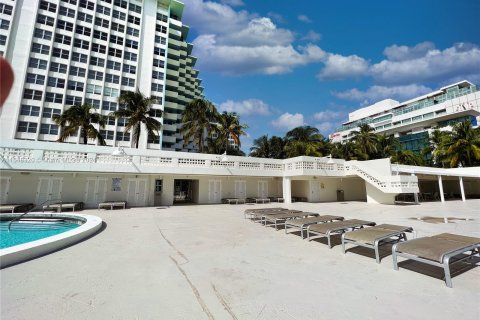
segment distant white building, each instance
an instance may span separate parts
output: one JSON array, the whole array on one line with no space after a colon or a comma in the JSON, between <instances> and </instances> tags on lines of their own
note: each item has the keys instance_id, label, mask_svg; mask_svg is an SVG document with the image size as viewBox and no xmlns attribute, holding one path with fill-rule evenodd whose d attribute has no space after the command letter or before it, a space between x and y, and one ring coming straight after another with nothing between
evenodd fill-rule
<instances>
[{"instance_id":1,"label":"distant white building","mask_svg":"<svg viewBox=\"0 0 480 320\"><path fill-rule=\"evenodd\" d=\"M54 141L58 139L59 128L52 120L52 115L61 113L72 104L92 103L102 115L118 109L117 98L122 91L133 91L137 88L147 96L155 96L158 102L153 105L152 115L163 123L159 138L142 135L139 148L176 151L194 151L196 146L184 141L179 131L181 123L181 114L188 102L195 98L202 97L202 86L195 66L196 58L191 55L193 45L186 42L189 28L181 23L184 6L181 2L174 0L40 0L18 1L0 0L0 54L11 62L15 75L15 83L0 117L0 139L15 139L39 141ZM109 118L107 126L101 132L109 146L131 147L132 141L129 133L124 133L125 120ZM68 143L79 143L80 136L69 138Z\"/></svg>"},{"instance_id":2,"label":"distant white building","mask_svg":"<svg viewBox=\"0 0 480 320\"><path fill-rule=\"evenodd\" d=\"M405 150L411 150L418 153L428 144L428 135L430 130L437 127L447 129L452 125L469 119L473 125L477 127L480 113L480 93L475 85L466 80L443 87L436 91L401 103L391 99L383 100L367 107L362 108L350 113L348 121L329 136L332 143L349 141L353 136L353 131L358 130L360 125L367 124L374 128L375 132L388 135L393 135L399 139L402 146Z\"/></svg>"}]
</instances>

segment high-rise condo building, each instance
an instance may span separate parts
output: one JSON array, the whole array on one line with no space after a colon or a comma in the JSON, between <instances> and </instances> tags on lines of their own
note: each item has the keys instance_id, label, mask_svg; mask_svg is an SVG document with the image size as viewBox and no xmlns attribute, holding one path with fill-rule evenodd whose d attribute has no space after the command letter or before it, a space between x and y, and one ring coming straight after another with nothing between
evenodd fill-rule
<instances>
[{"instance_id":1,"label":"high-rise condo building","mask_svg":"<svg viewBox=\"0 0 480 320\"><path fill-rule=\"evenodd\" d=\"M358 130L362 124L368 124L374 128L375 132L387 135L393 135L399 139L403 149L419 153L428 144L429 132L436 127L442 130L449 130L454 123L470 120L473 126L477 126L477 120L480 113L480 106L478 102L480 98L480 92L475 85L467 81L462 81L441 88L433 92L401 103L391 99L383 100L367 107L356 110L349 114L349 120L329 136L332 142L344 142L350 140L354 135L353 131Z\"/></svg>"},{"instance_id":2,"label":"high-rise condo building","mask_svg":"<svg viewBox=\"0 0 480 320\"><path fill-rule=\"evenodd\" d=\"M87 103L93 105L98 112L106 116L118 108L117 98L122 91L134 91L138 88L144 95L157 97L157 102L152 106L152 115L163 124L158 138L141 135L139 148L178 151L195 151L195 145L184 141L179 131L181 123L181 114L187 103L193 99L202 97L203 88L195 68L196 58L192 56L193 45L186 42L189 28L181 22L184 4L174 0L0 0L0 53L11 62L15 75L14 86L2 111L0 122L2 139L16 139L42 141L54 141L58 139L60 129L52 120L53 115L60 114L72 105ZM132 147L131 133L124 133L126 120L108 117L107 126L100 131L109 146ZM79 143L80 139L79 135L67 139L68 143ZM88 143L97 143L91 139Z\"/></svg>"}]
</instances>

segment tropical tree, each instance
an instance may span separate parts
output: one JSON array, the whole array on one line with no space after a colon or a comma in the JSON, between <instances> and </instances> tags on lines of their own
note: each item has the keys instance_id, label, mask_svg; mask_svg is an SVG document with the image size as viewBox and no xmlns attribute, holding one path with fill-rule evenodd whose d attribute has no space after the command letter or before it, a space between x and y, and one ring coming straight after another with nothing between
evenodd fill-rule
<instances>
[{"instance_id":1,"label":"tropical tree","mask_svg":"<svg viewBox=\"0 0 480 320\"><path fill-rule=\"evenodd\" d=\"M314 127L308 126L300 126L302 127L297 127L287 132L286 137L285 152L288 157L305 156L322 156L320 149L325 138L320 134L318 129Z\"/></svg>"},{"instance_id":2,"label":"tropical tree","mask_svg":"<svg viewBox=\"0 0 480 320\"><path fill-rule=\"evenodd\" d=\"M133 140L136 148L138 148L142 126L143 124L147 132L148 136L158 137L161 124L159 121L150 116L151 110L151 105L157 100L153 97L147 97L137 89L135 92L131 91L125 91L118 97L119 109L116 111L109 113L116 118L124 118L128 119L124 132L127 133L131 131Z\"/></svg>"},{"instance_id":3,"label":"tropical tree","mask_svg":"<svg viewBox=\"0 0 480 320\"><path fill-rule=\"evenodd\" d=\"M478 134L478 130L473 129L470 121L463 122L460 122L453 126L450 141L444 142L444 146L449 164L450 167L454 168L460 165L467 167L474 165L480 158L480 135Z\"/></svg>"},{"instance_id":4,"label":"tropical tree","mask_svg":"<svg viewBox=\"0 0 480 320\"><path fill-rule=\"evenodd\" d=\"M189 141L193 139L194 144L198 145L200 152L205 152L205 137L210 137L215 127L214 121L218 116L218 112L214 105L210 101L203 99L196 99L188 103L182 114L182 125L181 132L185 141Z\"/></svg>"},{"instance_id":5,"label":"tropical tree","mask_svg":"<svg viewBox=\"0 0 480 320\"><path fill-rule=\"evenodd\" d=\"M396 150L400 149L400 142L398 138L396 138L392 135L387 136L385 134L381 135L377 135L377 142L375 158L378 159L391 157L395 152Z\"/></svg>"},{"instance_id":6,"label":"tropical tree","mask_svg":"<svg viewBox=\"0 0 480 320\"><path fill-rule=\"evenodd\" d=\"M441 131L437 128L432 131L429 135L429 145L424 148L421 152L424 159L430 159L427 160L429 165L437 167L448 167L448 161L446 153L445 143L451 140L451 136L444 131Z\"/></svg>"},{"instance_id":7,"label":"tropical tree","mask_svg":"<svg viewBox=\"0 0 480 320\"><path fill-rule=\"evenodd\" d=\"M377 151L377 147L378 135L374 133L374 129L367 124L360 125L360 131L352 131L353 136L352 141L356 144L358 149L358 153L361 158L365 160L371 159Z\"/></svg>"},{"instance_id":8,"label":"tropical tree","mask_svg":"<svg viewBox=\"0 0 480 320\"><path fill-rule=\"evenodd\" d=\"M337 158L344 159L348 161L353 160L358 160L358 149L356 145L356 144L351 141L347 141L343 143L337 143L333 144L331 151L332 157Z\"/></svg>"},{"instance_id":9,"label":"tropical tree","mask_svg":"<svg viewBox=\"0 0 480 320\"><path fill-rule=\"evenodd\" d=\"M94 125L94 124L98 124L100 128L104 128L106 124L106 121L103 116L97 113L92 105L86 104L81 105L73 105L66 110L60 115L53 115L52 120L61 127L60 135L58 141L63 142L69 137L77 134L80 129L80 134L83 139L83 144L87 144L89 139L98 139L98 142L102 145L106 144L104 139Z\"/></svg>"},{"instance_id":10,"label":"tropical tree","mask_svg":"<svg viewBox=\"0 0 480 320\"><path fill-rule=\"evenodd\" d=\"M245 124L240 124L239 119L236 113L228 112L224 111L223 113L217 115L216 119L217 125L214 130L217 134L220 141L223 146L224 150L228 151L230 145L229 142L231 138L238 147L241 147L240 135L246 135L245 129L249 126Z\"/></svg>"},{"instance_id":11,"label":"tropical tree","mask_svg":"<svg viewBox=\"0 0 480 320\"><path fill-rule=\"evenodd\" d=\"M258 138L254 139L252 147L250 149L250 156L254 157L265 158L272 158L271 141L268 137L268 135L263 135Z\"/></svg>"},{"instance_id":12,"label":"tropical tree","mask_svg":"<svg viewBox=\"0 0 480 320\"><path fill-rule=\"evenodd\" d=\"M409 150L396 150L393 154L391 158L391 162L393 163L397 163L407 165L411 165L420 166L424 164L424 162L421 156L414 153L413 151Z\"/></svg>"},{"instance_id":13,"label":"tropical tree","mask_svg":"<svg viewBox=\"0 0 480 320\"><path fill-rule=\"evenodd\" d=\"M278 159L284 159L286 158L285 149L286 141L284 138L276 136L272 136L269 141L270 143L271 154L271 158Z\"/></svg>"}]
</instances>

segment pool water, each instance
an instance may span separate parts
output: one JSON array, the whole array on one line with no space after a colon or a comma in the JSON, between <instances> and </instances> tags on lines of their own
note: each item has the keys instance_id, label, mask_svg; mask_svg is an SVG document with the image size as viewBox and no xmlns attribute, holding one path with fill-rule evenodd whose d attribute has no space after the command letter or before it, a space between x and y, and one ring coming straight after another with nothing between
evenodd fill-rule
<instances>
[{"instance_id":1,"label":"pool water","mask_svg":"<svg viewBox=\"0 0 480 320\"><path fill-rule=\"evenodd\" d=\"M79 227L79 224L62 221L23 221L19 222L17 221L12 223L10 231L8 229L8 225L10 221L0 221L0 249L6 248L17 245L41 239L56 235L73 229Z\"/></svg>"}]
</instances>

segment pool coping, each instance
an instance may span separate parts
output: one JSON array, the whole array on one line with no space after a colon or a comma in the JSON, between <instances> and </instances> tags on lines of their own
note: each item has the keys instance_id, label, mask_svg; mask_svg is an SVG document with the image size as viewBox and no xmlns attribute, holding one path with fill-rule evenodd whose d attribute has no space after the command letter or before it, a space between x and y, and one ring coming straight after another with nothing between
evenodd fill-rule
<instances>
[{"instance_id":1,"label":"pool coping","mask_svg":"<svg viewBox=\"0 0 480 320\"><path fill-rule=\"evenodd\" d=\"M6 248L0 250L0 269L5 267L32 259L60 249L75 243L92 235L98 231L102 227L103 220L97 216L80 214L58 214L54 213L50 214L40 213L32 213L27 216L39 218L43 217L54 218L63 218L71 220L80 220L85 222L77 228L59 234ZM21 214L2 214L2 218L7 217L17 217Z\"/></svg>"}]
</instances>

